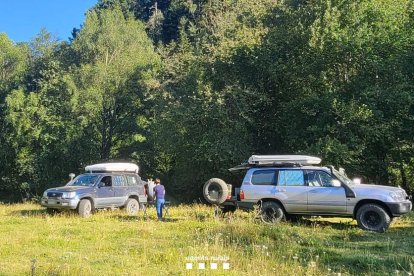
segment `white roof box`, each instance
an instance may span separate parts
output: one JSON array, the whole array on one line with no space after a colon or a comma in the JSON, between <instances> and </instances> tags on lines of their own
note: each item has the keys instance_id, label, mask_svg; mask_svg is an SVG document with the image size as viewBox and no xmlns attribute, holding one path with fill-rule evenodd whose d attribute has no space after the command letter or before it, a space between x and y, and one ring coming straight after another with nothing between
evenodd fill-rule
<instances>
[{"instance_id":1,"label":"white roof box","mask_svg":"<svg viewBox=\"0 0 414 276\"><path fill-rule=\"evenodd\" d=\"M253 155L249 158L248 163L254 165L265 165L280 164L293 163L301 165L315 165L320 164L321 160L320 158L311 156L297 155Z\"/></svg>"},{"instance_id":2,"label":"white roof box","mask_svg":"<svg viewBox=\"0 0 414 276\"><path fill-rule=\"evenodd\" d=\"M132 163L99 163L101 164L96 164L87 166L85 167L85 171L90 172L125 172L138 173L139 168L136 164Z\"/></svg>"}]
</instances>

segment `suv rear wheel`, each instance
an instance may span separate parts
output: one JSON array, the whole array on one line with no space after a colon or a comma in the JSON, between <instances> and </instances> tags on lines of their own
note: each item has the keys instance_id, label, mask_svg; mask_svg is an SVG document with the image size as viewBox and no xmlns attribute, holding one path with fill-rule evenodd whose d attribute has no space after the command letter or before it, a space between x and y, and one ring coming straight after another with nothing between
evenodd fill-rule
<instances>
[{"instance_id":1,"label":"suv rear wheel","mask_svg":"<svg viewBox=\"0 0 414 276\"><path fill-rule=\"evenodd\" d=\"M126 213L127 211L128 215L136 215L138 213L139 209L139 203L136 199L132 198L128 198L125 205Z\"/></svg>"},{"instance_id":2,"label":"suv rear wheel","mask_svg":"<svg viewBox=\"0 0 414 276\"><path fill-rule=\"evenodd\" d=\"M280 204L276 202L272 201L267 201L262 203L261 208L261 218L263 222L268 223L276 223L282 220L285 216L284 211Z\"/></svg>"},{"instance_id":3,"label":"suv rear wheel","mask_svg":"<svg viewBox=\"0 0 414 276\"><path fill-rule=\"evenodd\" d=\"M387 211L382 207L376 204L365 204L360 207L357 212L356 217L359 227L363 229L378 232L384 232L389 226L391 222L391 218Z\"/></svg>"}]
</instances>

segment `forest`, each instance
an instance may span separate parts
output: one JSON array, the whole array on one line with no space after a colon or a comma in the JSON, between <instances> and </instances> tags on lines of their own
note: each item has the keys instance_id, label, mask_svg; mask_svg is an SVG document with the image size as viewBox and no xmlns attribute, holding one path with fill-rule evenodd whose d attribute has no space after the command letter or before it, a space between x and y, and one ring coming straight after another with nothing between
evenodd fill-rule
<instances>
[{"instance_id":1,"label":"forest","mask_svg":"<svg viewBox=\"0 0 414 276\"><path fill-rule=\"evenodd\" d=\"M41 30L33 40L16 44L4 33L0 33L0 198L5 201L15 201L40 195L47 188L65 184L69 173L81 173L87 164L109 161L131 161L139 164L142 178L160 177L172 199L188 202L201 199L203 183L213 176L238 181L226 170L241 163L253 154L304 154L322 157L323 163L345 168L349 177L362 177L362 182L399 186L414 194L414 2L409 0L159 0L101 0L88 11L80 28L74 28L69 41L57 39L46 30Z\"/></svg>"}]
</instances>

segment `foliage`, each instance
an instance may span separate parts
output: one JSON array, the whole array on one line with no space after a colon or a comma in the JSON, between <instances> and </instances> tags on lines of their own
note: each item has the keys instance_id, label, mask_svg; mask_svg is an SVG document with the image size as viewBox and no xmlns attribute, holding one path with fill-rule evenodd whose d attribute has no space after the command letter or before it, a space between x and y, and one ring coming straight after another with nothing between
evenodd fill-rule
<instances>
[{"instance_id":1,"label":"foliage","mask_svg":"<svg viewBox=\"0 0 414 276\"><path fill-rule=\"evenodd\" d=\"M298 1L248 0L177 0L167 1L137 0L101 0L88 13L82 28L75 31L71 42L58 42L44 29L31 43L15 45L4 34L0 34L0 159L0 190L12 191L28 182L32 193L41 193L43 188L62 183L69 172L78 172L87 164L104 160L131 160L140 164L144 177L161 177L171 196L184 200L195 200L201 197L201 186L209 177L222 177L234 184L240 183L236 176L229 175L226 169L242 162L254 153L300 153L320 156L328 164L345 167L349 175L363 177L363 181L402 186L408 191L414 192L414 127L413 6L410 0L365 0L361 1L327 0Z\"/></svg>"}]
</instances>

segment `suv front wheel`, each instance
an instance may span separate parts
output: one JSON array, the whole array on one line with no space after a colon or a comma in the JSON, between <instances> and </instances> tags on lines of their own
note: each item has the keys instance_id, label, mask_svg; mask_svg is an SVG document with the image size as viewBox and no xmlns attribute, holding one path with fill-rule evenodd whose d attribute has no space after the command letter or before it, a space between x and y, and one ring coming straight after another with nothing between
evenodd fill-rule
<instances>
[{"instance_id":1,"label":"suv front wheel","mask_svg":"<svg viewBox=\"0 0 414 276\"><path fill-rule=\"evenodd\" d=\"M268 223L276 223L282 220L285 216L284 211L280 204L276 202L272 201L266 201L262 203L261 208L261 218L263 222Z\"/></svg>"},{"instance_id":2,"label":"suv front wheel","mask_svg":"<svg viewBox=\"0 0 414 276\"><path fill-rule=\"evenodd\" d=\"M78 208L78 212L80 216L86 218L90 216L92 212L92 204L90 200L86 199L82 199L79 204Z\"/></svg>"},{"instance_id":3,"label":"suv front wheel","mask_svg":"<svg viewBox=\"0 0 414 276\"><path fill-rule=\"evenodd\" d=\"M382 207L376 204L365 204L358 209L356 216L357 221L359 227L365 230L373 231L378 232L384 232L389 226L391 222L391 218L387 211Z\"/></svg>"}]
</instances>

